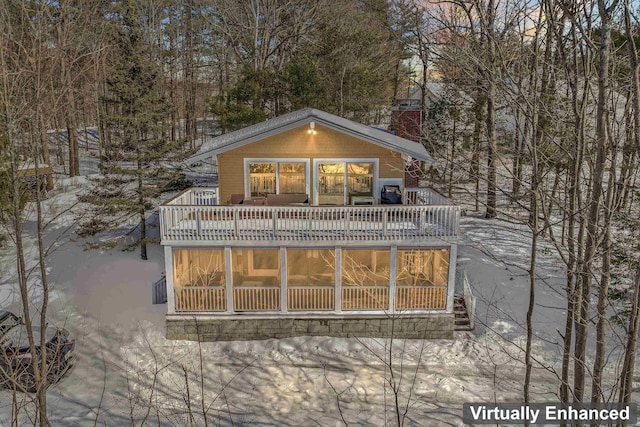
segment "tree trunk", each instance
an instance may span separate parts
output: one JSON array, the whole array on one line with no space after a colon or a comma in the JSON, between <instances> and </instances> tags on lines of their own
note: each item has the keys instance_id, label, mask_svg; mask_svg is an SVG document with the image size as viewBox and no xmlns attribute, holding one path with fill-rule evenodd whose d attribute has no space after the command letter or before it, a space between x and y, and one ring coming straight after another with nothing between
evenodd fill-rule
<instances>
[{"instance_id":1,"label":"tree trunk","mask_svg":"<svg viewBox=\"0 0 640 427\"><path fill-rule=\"evenodd\" d=\"M573 117L573 127L571 157L571 177L568 190L568 211L567 240L568 259L566 273L567 312L563 337L563 349L560 394L561 403L569 403L570 391L569 379L571 360L571 349L573 340L574 326L578 321L579 288L577 271L579 267L578 261L582 259L584 234L584 222L580 213L583 209L583 197L580 179L584 161L584 132L585 114L589 90L589 79L585 79L582 91L578 91L578 79L579 61L577 45L578 43L577 30L574 22L572 21L569 33L572 42L570 58L564 56L565 66L569 71L567 77L571 94L571 102ZM558 46L564 46L560 42ZM584 53L588 55L588 49Z\"/></svg>"},{"instance_id":2,"label":"tree trunk","mask_svg":"<svg viewBox=\"0 0 640 427\"><path fill-rule=\"evenodd\" d=\"M141 234L140 239L140 255L142 260L147 260L146 231L146 213L144 200L143 173L140 148L138 146L137 151L137 175L138 197L139 209L140 231Z\"/></svg>"},{"instance_id":3,"label":"tree trunk","mask_svg":"<svg viewBox=\"0 0 640 427\"><path fill-rule=\"evenodd\" d=\"M495 15L494 0L488 0L487 7L487 16L486 23L487 27L485 31L489 68L487 72L487 112L486 121L487 143L487 181L486 218L493 218L497 216L496 205L497 201L496 186L496 168L495 164L497 153L497 147L495 123L495 101L496 81L498 69L496 62L495 39L495 33L494 28L495 22Z\"/></svg>"},{"instance_id":4,"label":"tree trunk","mask_svg":"<svg viewBox=\"0 0 640 427\"><path fill-rule=\"evenodd\" d=\"M69 94L66 112L66 122L69 150L69 176L72 177L80 175L79 168L79 154L77 126L75 114L75 99Z\"/></svg>"},{"instance_id":5,"label":"tree trunk","mask_svg":"<svg viewBox=\"0 0 640 427\"><path fill-rule=\"evenodd\" d=\"M633 386L633 379L637 349L638 334L640 329L640 260L639 260L634 282L626 341L623 366L621 373L621 380L619 396L619 402L626 404L630 403ZM631 110L633 115L634 131L634 138L636 150L640 150L640 69L636 47L631 24L631 13L629 7L629 0L624 0L624 17L630 65L632 76L631 82L633 95L631 100L633 101Z\"/></svg>"},{"instance_id":6,"label":"tree trunk","mask_svg":"<svg viewBox=\"0 0 640 427\"><path fill-rule=\"evenodd\" d=\"M184 62L184 93L185 123L185 135L188 144L191 149L195 149L195 141L197 136L195 112L197 85L194 75L194 44L193 17L193 1L189 0L184 3L187 10L184 11L186 24L186 30L184 36L185 43Z\"/></svg>"},{"instance_id":7,"label":"tree trunk","mask_svg":"<svg viewBox=\"0 0 640 427\"><path fill-rule=\"evenodd\" d=\"M574 402L583 402L586 372L585 365L585 358L590 312L590 303L592 291L592 270L593 262L598 246L599 235L598 230L600 216L604 171L606 159L607 145L606 129L608 116L607 111L607 95L610 35L610 13L607 9L603 0L598 0L598 7L601 24L601 42L599 53L598 97L597 101L595 150L596 154L591 185L592 189L588 212L584 259L580 273L581 294L580 307L580 318L576 325L576 338L574 350Z\"/></svg>"},{"instance_id":8,"label":"tree trunk","mask_svg":"<svg viewBox=\"0 0 640 427\"><path fill-rule=\"evenodd\" d=\"M638 336L640 328L640 258L638 261L638 267L636 271L631 302L630 314L625 349L623 366L621 372L621 380L619 396L619 402L626 404L631 403L631 396L633 388L633 379L637 349Z\"/></svg>"},{"instance_id":9,"label":"tree trunk","mask_svg":"<svg viewBox=\"0 0 640 427\"><path fill-rule=\"evenodd\" d=\"M41 326L39 340L39 347L40 351L36 353L39 360L39 366L40 370L39 375L36 376L38 409L40 426L49 426L47 415L47 392L48 384L47 375L48 369L47 360L46 329L47 321L46 321L49 293L45 259L46 250L43 240L44 223L42 213L42 209L39 190L41 175L36 161L35 172L37 185L36 196L37 228L37 233L38 255L41 285L42 287L42 304L39 309L40 319L39 321ZM36 151L34 157L38 158L36 144Z\"/></svg>"},{"instance_id":10,"label":"tree trunk","mask_svg":"<svg viewBox=\"0 0 640 427\"><path fill-rule=\"evenodd\" d=\"M486 102L486 98L483 94L480 85L477 90L476 97L474 104L474 126L472 136L473 148L470 171L470 179L475 180L475 212L479 211L479 198L480 176L480 161L481 141L481 137L483 129L484 117L484 110Z\"/></svg>"},{"instance_id":11,"label":"tree trunk","mask_svg":"<svg viewBox=\"0 0 640 427\"><path fill-rule=\"evenodd\" d=\"M448 181L448 197L452 200L453 177L453 173L455 165L456 147L456 140L457 134L456 136L457 109L453 118L453 130L451 148L451 158L449 174Z\"/></svg>"},{"instance_id":12,"label":"tree trunk","mask_svg":"<svg viewBox=\"0 0 640 427\"><path fill-rule=\"evenodd\" d=\"M538 238L538 184L540 176L535 172L538 168L537 161L537 149L534 142L531 148L532 166L534 172L531 179L531 209L533 213L533 222L530 224L532 233L532 239L530 249L531 251L529 269L528 273L529 279L529 302L526 317L527 334L526 337L525 362L525 374L523 394L524 403L528 404L530 400L530 387L532 367L532 355L533 325L532 320L535 307L536 266L536 258Z\"/></svg>"}]
</instances>

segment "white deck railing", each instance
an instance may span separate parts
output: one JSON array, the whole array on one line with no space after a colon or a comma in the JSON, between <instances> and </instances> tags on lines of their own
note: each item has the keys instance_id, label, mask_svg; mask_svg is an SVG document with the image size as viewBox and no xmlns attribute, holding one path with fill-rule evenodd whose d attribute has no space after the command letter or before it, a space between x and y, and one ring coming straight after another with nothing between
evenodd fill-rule
<instances>
[{"instance_id":1,"label":"white deck railing","mask_svg":"<svg viewBox=\"0 0 640 427\"><path fill-rule=\"evenodd\" d=\"M192 312L221 312L227 310L226 291L225 287L205 287L188 286L174 288L175 302L175 309L177 313ZM233 287L232 295L233 299L232 312L264 312L283 311L280 299L281 291L280 287L269 286ZM286 312L307 311L335 311L335 286L287 286ZM395 307L396 311L413 310L442 310L446 308L447 286L405 286L396 288ZM386 286L344 286L341 291L341 311L388 311L392 303L389 298L390 288Z\"/></svg>"},{"instance_id":2,"label":"white deck railing","mask_svg":"<svg viewBox=\"0 0 640 427\"><path fill-rule=\"evenodd\" d=\"M452 201L444 196L433 190L428 188L406 188L403 194L403 204L410 205L434 205L451 206L455 204Z\"/></svg>"},{"instance_id":3,"label":"white deck railing","mask_svg":"<svg viewBox=\"0 0 640 427\"><path fill-rule=\"evenodd\" d=\"M289 286L287 289L287 297L288 309L292 311L305 310L325 310L333 311L335 304L335 290L333 286Z\"/></svg>"},{"instance_id":4,"label":"white deck railing","mask_svg":"<svg viewBox=\"0 0 640 427\"><path fill-rule=\"evenodd\" d=\"M226 291L224 287L198 287L190 286L184 287L174 288L175 302L175 309L180 312L191 311L222 311L226 310Z\"/></svg>"},{"instance_id":5,"label":"white deck railing","mask_svg":"<svg viewBox=\"0 0 640 427\"><path fill-rule=\"evenodd\" d=\"M170 206L201 205L210 206L219 204L219 193L217 187L199 187L195 188L190 188L183 191L165 204Z\"/></svg>"},{"instance_id":6,"label":"white deck railing","mask_svg":"<svg viewBox=\"0 0 640 427\"><path fill-rule=\"evenodd\" d=\"M237 205L217 206L218 194L217 188L187 190L160 208L160 229L162 241L208 241L215 242L252 241L384 241L410 239L452 238L457 236L460 212L459 207L451 205L447 199L428 189L406 189L405 198L407 204L399 205L355 206L251 206Z\"/></svg>"},{"instance_id":7,"label":"white deck railing","mask_svg":"<svg viewBox=\"0 0 640 427\"><path fill-rule=\"evenodd\" d=\"M469 325L472 330L475 324L475 313L476 309L477 299L472 293L468 278L465 272L457 272L463 282L463 296L467 310L468 315L470 323Z\"/></svg>"},{"instance_id":8,"label":"white deck railing","mask_svg":"<svg viewBox=\"0 0 640 427\"><path fill-rule=\"evenodd\" d=\"M389 288L380 286L346 286L342 288L342 310L389 310L390 306L389 295Z\"/></svg>"},{"instance_id":9,"label":"white deck railing","mask_svg":"<svg viewBox=\"0 0 640 427\"><path fill-rule=\"evenodd\" d=\"M446 307L447 291L447 286L398 286L396 289L396 309L400 310L417 309L442 309Z\"/></svg>"}]
</instances>

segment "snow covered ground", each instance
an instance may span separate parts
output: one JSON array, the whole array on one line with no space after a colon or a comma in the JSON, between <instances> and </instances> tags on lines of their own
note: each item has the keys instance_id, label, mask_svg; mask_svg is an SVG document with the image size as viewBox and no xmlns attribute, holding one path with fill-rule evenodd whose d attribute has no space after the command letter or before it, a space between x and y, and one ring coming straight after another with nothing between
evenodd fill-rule
<instances>
[{"instance_id":1,"label":"snow covered ground","mask_svg":"<svg viewBox=\"0 0 640 427\"><path fill-rule=\"evenodd\" d=\"M342 425L341 418L355 425L381 425L394 418L392 391L384 385L390 377L389 364L404 378L399 393L402 408L408 402L407 425L461 425L462 403L473 401L521 401L524 370L522 363L523 324L528 302L528 234L525 228L501 219L488 221L471 215L462 219L461 230L466 246L459 249L459 266L466 270L479 301L478 326L474 333L458 333L455 340L395 341L389 361L388 340L311 337L245 342L197 343L164 339L164 305L151 305L151 283L161 277L164 256L158 244L149 247L149 261L141 261L137 251L87 249L69 227L84 207L75 204L75 195L87 188L86 178L63 181L59 191L46 202L48 215L56 218L46 233L45 242L56 247L46 262L53 291L50 313L52 321L65 325L77 339L78 361L67 377L48 391L50 418L55 426L134 425L204 425L203 412L215 425ZM535 344L537 363L557 368L561 325L564 319L563 270L550 249L541 249L539 265L540 283L534 321L540 337ZM14 254L10 247L0 251L0 308L18 309L15 281ZM536 365L532 395L539 401L554 401L558 385L557 377ZM0 426L10 424L11 401L9 392L0 391ZM29 265L35 265L34 223L27 223ZM39 294L35 279L31 281L34 302Z\"/></svg>"}]
</instances>

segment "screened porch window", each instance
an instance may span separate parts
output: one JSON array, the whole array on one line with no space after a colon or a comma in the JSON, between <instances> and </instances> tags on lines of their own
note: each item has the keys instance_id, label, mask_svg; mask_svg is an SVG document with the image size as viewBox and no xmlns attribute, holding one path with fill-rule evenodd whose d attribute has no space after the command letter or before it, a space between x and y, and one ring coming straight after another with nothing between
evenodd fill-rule
<instances>
[{"instance_id":1,"label":"screened porch window","mask_svg":"<svg viewBox=\"0 0 640 427\"><path fill-rule=\"evenodd\" d=\"M174 286L178 287L191 286L225 286L225 275L224 252L222 249L174 249L173 253L174 263Z\"/></svg>"},{"instance_id":2,"label":"screened porch window","mask_svg":"<svg viewBox=\"0 0 640 427\"><path fill-rule=\"evenodd\" d=\"M278 249L232 249L233 276L232 280L233 286L234 310L239 311L253 311L276 310L280 309L280 258Z\"/></svg>"},{"instance_id":3,"label":"screened porch window","mask_svg":"<svg viewBox=\"0 0 640 427\"><path fill-rule=\"evenodd\" d=\"M396 282L398 286L446 286L448 282L449 260L449 251L446 249L425 249L401 250L399 249L397 253L397 273Z\"/></svg>"},{"instance_id":4,"label":"screened porch window","mask_svg":"<svg viewBox=\"0 0 640 427\"><path fill-rule=\"evenodd\" d=\"M256 161L249 163L249 184L251 196L258 196L268 194L302 194L307 193L306 170L306 164L303 162L278 162Z\"/></svg>"},{"instance_id":5,"label":"screened porch window","mask_svg":"<svg viewBox=\"0 0 640 427\"><path fill-rule=\"evenodd\" d=\"M289 310L333 310L335 305L335 251L328 249L287 249L286 253L287 273L287 284L288 306Z\"/></svg>"},{"instance_id":6,"label":"screened porch window","mask_svg":"<svg viewBox=\"0 0 640 427\"><path fill-rule=\"evenodd\" d=\"M342 250L342 269L341 273L342 283L342 310L389 310L390 254L390 250L352 250Z\"/></svg>"},{"instance_id":7,"label":"screened porch window","mask_svg":"<svg viewBox=\"0 0 640 427\"><path fill-rule=\"evenodd\" d=\"M226 302L224 249L176 249L173 251L174 273L175 310L179 312L198 311L221 311L226 309Z\"/></svg>"},{"instance_id":8,"label":"screened porch window","mask_svg":"<svg viewBox=\"0 0 640 427\"><path fill-rule=\"evenodd\" d=\"M446 309L447 288L449 265L449 249L411 249L411 250L397 250L396 275L396 310L425 309Z\"/></svg>"}]
</instances>

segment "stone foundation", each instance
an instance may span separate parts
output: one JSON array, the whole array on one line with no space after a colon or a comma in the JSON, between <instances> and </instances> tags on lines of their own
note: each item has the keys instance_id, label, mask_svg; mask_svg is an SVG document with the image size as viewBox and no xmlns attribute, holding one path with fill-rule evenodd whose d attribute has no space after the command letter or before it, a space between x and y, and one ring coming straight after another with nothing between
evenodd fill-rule
<instances>
[{"instance_id":1,"label":"stone foundation","mask_svg":"<svg viewBox=\"0 0 640 427\"><path fill-rule=\"evenodd\" d=\"M437 313L419 316L409 315L392 318L384 316L350 316L300 317L226 317L222 318L208 317L166 316L166 335L168 339L200 341L220 341L255 340L304 336L361 337L423 339L453 339L454 315L450 313Z\"/></svg>"}]
</instances>

